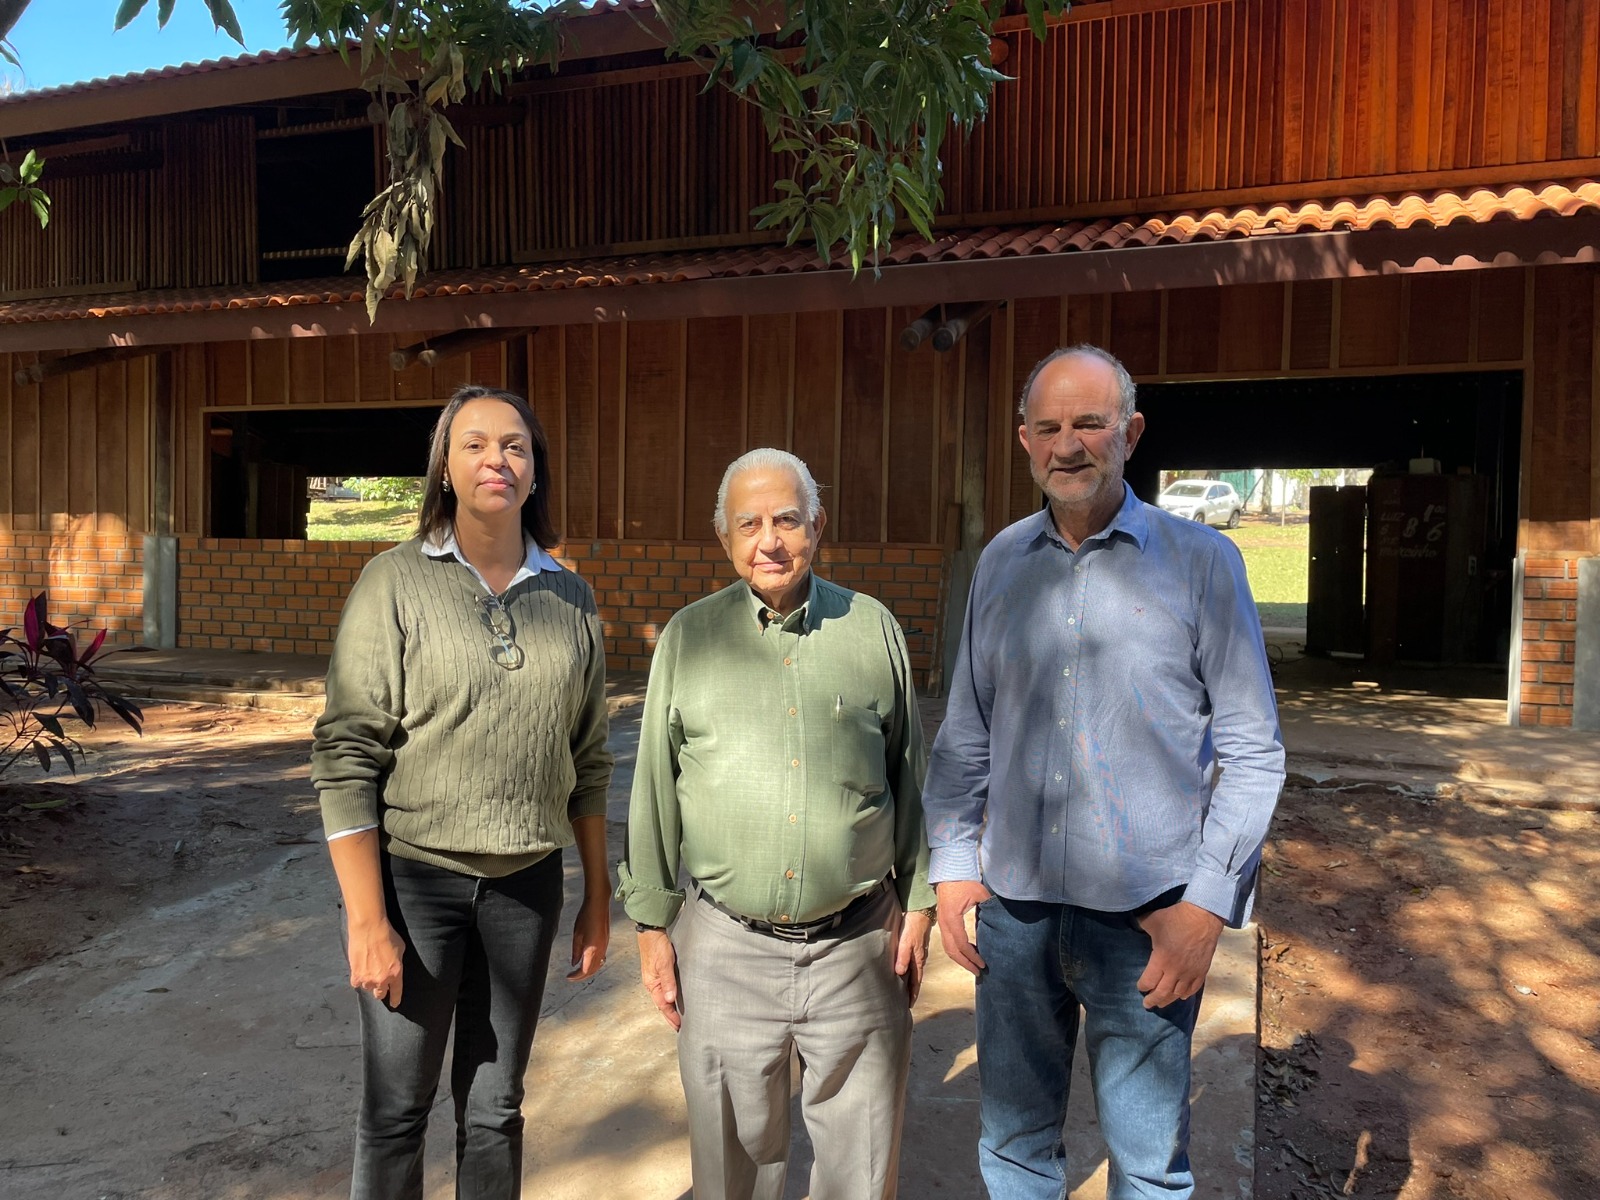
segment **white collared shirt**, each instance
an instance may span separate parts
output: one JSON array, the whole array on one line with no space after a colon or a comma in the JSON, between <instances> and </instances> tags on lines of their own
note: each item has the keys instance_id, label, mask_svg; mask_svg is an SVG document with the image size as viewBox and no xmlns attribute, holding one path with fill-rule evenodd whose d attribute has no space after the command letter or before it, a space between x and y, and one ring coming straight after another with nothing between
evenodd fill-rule
<instances>
[{"instance_id":1,"label":"white collared shirt","mask_svg":"<svg viewBox=\"0 0 1600 1200\"><path fill-rule=\"evenodd\" d=\"M424 538L421 544L422 552L430 557L437 558L452 556L469 570L489 594L495 594L481 574L461 553L452 524ZM525 562L506 587L506 592L523 580L537 575L543 571L559 571L564 568L524 530Z\"/></svg>"}]
</instances>

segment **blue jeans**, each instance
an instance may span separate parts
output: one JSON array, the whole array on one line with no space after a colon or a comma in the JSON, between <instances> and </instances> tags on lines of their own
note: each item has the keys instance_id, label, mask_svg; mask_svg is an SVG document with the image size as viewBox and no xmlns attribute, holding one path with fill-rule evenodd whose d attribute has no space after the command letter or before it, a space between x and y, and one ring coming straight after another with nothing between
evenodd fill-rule
<instances>
[{"instance_id":1,"label":"blue jeans","mask_svg":"<svg viewBox=\"0 0 1600 1200\"><path fill-rule=\"evenodd\" d=\"M1194 1183L1188 1160L1190 1048L1200 995L1151 1012L1135 986L1148 961L1151 944L1130 913L1105 913L1066 905L1010 900L997 896L979 906L976 945L986 964L975 991L981 1093L980 1167L991 1200L1063 1200L1066 1194L1063 1130L1081 1005L1099 1121L1109 1149L1108 1199L1191 1197Z\"/></svg>"},{"instance_id":2,"label":"blue jeans","mask_svg":"<svg viewBox=\"0 0 1600 1200\"><path fill-rule=\"evenodd\" d=\"M423 1195L423 1143L452 1023L456 1029L450 1080L456 1118L457 1196L471 1200L513 1200L521 1194L523 1084L563 897L561 854L557 852L512 875L487 880L386 854L382 857L388 919L405 942L401 1004L394 1010L364 991L359 993L363 1058L363 1083L351 1200L420 1200Z\"/></svg>"}]
</instances>

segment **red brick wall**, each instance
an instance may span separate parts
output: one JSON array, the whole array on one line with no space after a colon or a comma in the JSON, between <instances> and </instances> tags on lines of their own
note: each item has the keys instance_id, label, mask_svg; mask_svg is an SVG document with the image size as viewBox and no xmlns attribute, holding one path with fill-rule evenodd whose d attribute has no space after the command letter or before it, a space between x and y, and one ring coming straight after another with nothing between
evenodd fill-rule
<instances>
[{"instance_id":1,"label":"red brick wall","mask_svg":"<svg viewBox=\"0 0 1600 1200\"><path fill-rule=\"evenodd\" d=\"M1575 659L1578 562L1574 556L1530 555L1525 559L1522 606L1522 640L1520 694L1520 723L1525 726L1542 725L1570 726L1572 717L1574 665Z\"/></svg>"},{"instance_id":2,"label":"red brick wall","mask_svg":"<svg viewBox=\"0 0 1600 1200\"><path fill-rule=\"evenodd\" d=\"M21 624L24 604L41 590L49 592L49 617L55 624L80 623L93 630L108 629L108 644L128 645L140 641L143 631L143 585L142 538L137 535L119 534L40 532L0 532L0 628Z\"/></svg>"},{"instance_id":3,"label":"red brick wall","mask_svg":"<svg viewBox=\"0 0 1600 1200\"><path fill-rule=\"evenodd\" d=\"M178 647L187 648L309 654L329 654L343 599L366 562L389 543L219 539L186 537L178 539Z\"/></svg>"},{"instance_id":4,"label":"red brick wall","mask_svg":"<svg viewBox=\"0 0 1600 1200\"><path fill-rule=\"evenodd\" d=\"M367 560L390 544L183 538L179 540L179 647L313 654L329 653L345 595ZM610 668L615 671L647 669L657 633L677 609L725 585L735 573L717 544L609 540L571 543L557 549L558 557L587 580L595 590L604 625ZM937 626L943 551L924 545L824 546L819 570L829 579L883 600L907 630L913 665L922 680L931 664Z\"/></svg>"}]
</instances>

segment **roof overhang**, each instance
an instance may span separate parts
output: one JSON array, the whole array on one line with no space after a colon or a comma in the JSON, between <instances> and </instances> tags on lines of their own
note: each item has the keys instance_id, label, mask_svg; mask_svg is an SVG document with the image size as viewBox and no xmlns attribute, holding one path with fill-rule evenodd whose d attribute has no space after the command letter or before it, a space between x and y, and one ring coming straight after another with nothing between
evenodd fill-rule
<instances>
[{"instance_id":1,"label":"roof overhang","mask_svg":"<svg viewBox=\"0 0 1600 1200\"><path fill-rule=\"evenodd\" d=\"M333 50L310 47L299 50L280 50L158 69L142 73L63 86L0 99L0 138L18 138L244 104L276 102L363 87L358 52L346 59ZM627 0L596 0L593 10L573 17L560 61L568 63L661 49L664 40L651 5Z\"/></svg>"},{"instance_id":2,"label":"roof overhang","mask_svg":"<svg viewBox=\"0 0 1600 1200\"><path fill-rule=\"evenodd\" d=\"M779 313L1085 294L1117 293L1528 266L1600 263L1600 183L1547 184L1532 202L1529 188L1504 189L1460 213L1463 196L1440 194L1428 209L1443 221L1326 229L1297 227L1277 210L1252 210L1251 233L1237 234L1242 214L1221 212L1088 225L1070 238L1068 225L951 234L932 244L904 238L878 276L822 264L804 252L744 249L442 274L421 281L430 294L386 300L370 326L354 280L321 281L326 287L283 296L252 290L146 293L63 302L29 301L0 306L0 351L47 351L167 344ZM1324 217L1348 202L1315 208Z\"/></svg>"}]
</instances>

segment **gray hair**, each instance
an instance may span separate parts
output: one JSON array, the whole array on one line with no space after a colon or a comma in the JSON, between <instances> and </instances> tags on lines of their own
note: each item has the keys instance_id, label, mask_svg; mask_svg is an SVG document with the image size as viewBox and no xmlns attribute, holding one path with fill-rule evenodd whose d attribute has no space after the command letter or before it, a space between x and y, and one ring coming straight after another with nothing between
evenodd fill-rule
<instances>
[{"instance_id":1,"label":"gray hair","mask_svg":"<svg viewBox=\"0 0 1600 1200\"><path fill-rule=\"evenodd\" d=\"M728 528L726 507L729 488L734 478L746 471L760 468L790 471L798 478L804 505L803 519L809 524L815 517L820 508L818 486L804 461L789 452L774 448L765 447L750 450L728 465L718 490L713 522L717 534L726 534Z\"/></svg>"},{"instance_id":2,"label":"gray hair","mask_svg":"<svg viewBox=\"0 0 1600 1200\"><path fill-rule=\"evenodd\" d=\"M1027 404L1037 378L1046 367L1060 359L1068 357L1085 357L1099 360L1112 368L1117 385L1119 402L1119 425L1125 430L1136 410L1136 386L1131 376L1120 360L1102 348L1086 343L1059 348L1044 357L1033 367L1022 388L1016 414L1025 419Z\"/></svg>"}]
</instances>

